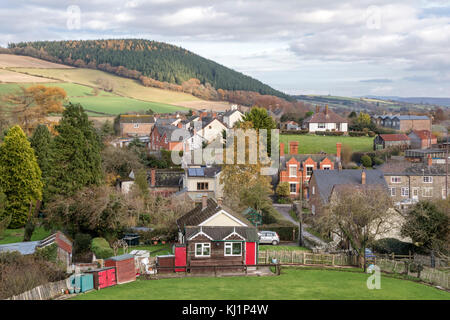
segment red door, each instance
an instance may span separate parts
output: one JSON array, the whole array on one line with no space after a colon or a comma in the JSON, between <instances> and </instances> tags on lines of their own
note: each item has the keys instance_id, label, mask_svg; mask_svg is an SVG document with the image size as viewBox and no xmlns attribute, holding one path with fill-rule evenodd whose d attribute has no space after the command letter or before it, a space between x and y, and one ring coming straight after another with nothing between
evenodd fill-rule
<instances>
[{"instance_id":1,"label":"red door","mask_svg":"<svg viewBox=\"0 0 450 320\"><path fill-rule=\"evenodd\" d=\"M181 268L176 268L175 271L178 272L183 272L185 271L186 263L186 247L175 247L175 267L183 267Z\"/></svg>"},{"instance_id":2,"label":"red door","mask_svg":"<svg viewBox=\"0 0 450 320\"><path fill-rule=\"evenodd\" d=\"M98 274L98 285L99 289L100 289L104 288L108 286L107 281L107 272L106 270L104 271L99 271Z\"/></svg>"},{"instance_id":3,"label":"red door","mask_svg":"<svg viewBox=\"0 0 450 320\"><path fill-rule=\"evenodd\" d=\"M255 265L256 263L256 243L254 242L246 242L246 265Z\"/></svg>"},{"instance_id":4,"label":"red door","mask_svg":"<svg viewBox=\"0 0 450 320\"><path fill-rule=\"evenodd\" d=\"M107 286L111 286L116 285L116 279L115 268L112 268L107 270L108 276Z\"/></svg>"}]
</instances>

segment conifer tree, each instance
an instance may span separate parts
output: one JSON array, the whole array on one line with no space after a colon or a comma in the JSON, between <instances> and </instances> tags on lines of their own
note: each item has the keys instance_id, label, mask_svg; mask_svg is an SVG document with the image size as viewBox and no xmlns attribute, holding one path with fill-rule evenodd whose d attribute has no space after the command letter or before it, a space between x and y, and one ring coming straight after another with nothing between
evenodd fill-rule
<instances>
[{"instance_id":1,"label":"conifer tree","mask_svg":"<svg viewBox=\"0 0 450 320\"><path fill-rule=\"evenodd\" d=\"M48 189L50 197L57 195L72 195L77 191L86 186L93 185L99 185L103 178L102 174L100 150L100 145L98 137L87 115L80 104L70 104L64 110L61 121L55 128L59 134L53 140L50 146L50 151L51 155L49 165Z\"/></svg>"},{"instance_id":2,"label":"conifer tree","mask_svg":"<svg viewBox=\"0 0 450 320\"><path fill-rule=\"evenodd\" d=\"M0 147L0 188L6 196L5 215L11 215L11 220L10 227L14 228L18 228L25 225L30 207L34 205L37 200L42 200L43 181L42 183L41 172L34 151L20 126L16 125L9 130L4 138L4 142Z\"/></svg>"}]
</instances>

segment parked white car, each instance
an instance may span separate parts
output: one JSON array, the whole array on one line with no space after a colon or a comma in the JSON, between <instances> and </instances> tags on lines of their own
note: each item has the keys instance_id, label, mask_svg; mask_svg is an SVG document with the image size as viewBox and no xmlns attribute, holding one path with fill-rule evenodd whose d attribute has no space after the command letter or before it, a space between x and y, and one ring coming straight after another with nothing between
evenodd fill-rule
<instances>
[{"instance_id":1,"label":"parked white car","mask_svg":"<svg viewBox=\"0 0 450 320\"><path fill-rule=\"evenodd\" d=\"M271 231L262 231L258 233L259 239L259 243L263 244L267 244L278 245L280 241L279 235L275 232Z\"/></svg>"}]
</instances>

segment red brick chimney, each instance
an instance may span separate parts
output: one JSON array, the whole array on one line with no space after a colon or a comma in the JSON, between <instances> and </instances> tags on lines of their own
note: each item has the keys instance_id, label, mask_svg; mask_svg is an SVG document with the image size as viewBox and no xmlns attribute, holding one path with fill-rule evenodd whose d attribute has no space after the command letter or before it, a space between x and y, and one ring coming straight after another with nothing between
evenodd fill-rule
<instances>
[{"instance_id":1,"label":"red brick chimney","mask_svg":"<svg viewBox=\"0 0 450 320\"><path fill-rule=\"evenodd\" d=\"M341 155L342 143L338 142L337 144L336 142L336 155L339 160L341 159Z\"/></svg>"},{"instance_id":2,"label":"red brick chimney","mask_svg":"<svg viewBox=\"0 0 450 320\"><path fill-rule=\"evenodd\" d=\"M297 141L293 141L289 142L289 152L291 155L298 154L298 148L299 142Z\"/></svg>"},{"instance_id":3,"label":"red brick chimney","mask_svg":"<svg viewBox=\"0 0 450 320\"><path fill-rule=\"evenodd\" d=\"M155 169L151 169L151 187L155 187L156 185L156 171Z\"/></svg>"},{"instance_id":4,"label":"red brick chimney","mask_svg":"<svg viewBox=\"0 0 450 320\"><path fill-rule=\"evenodd\" d=\"M202 195L202 209L203 211L206 207L207 209L207 202L208 196L206 195Z\"/></svg>"},{"instance_id":5,"label":"red brick chimney","mask_svg":"<svg viewBox=\"0 0 450 320\"><path fill-rule=\"evenodd\" d=\"M361 175L361 184L365 185L366 183L366 174L365 170L362 170Z\"/></svg>"},{"instance_id":6,"label":"red brick chimney","mask_svg":"<svg viewBox=\"0 0 450 320\"><path fill-rule=\"evenodd\" d=\"M285 143L280 143L280 156L284 156L284 146L285 148L284 144Z\"/></svg>"},{"instance_id":7,"label":"red brick chimney","mask_svg":"<svg viewBox=\"0 0 450 320\"><path fill-rule=\"evenodd\" d=\"M317 104L316 106L316 113L319 113L320 112L320 108Z\"/></svg>"},{"instance_id":8,"label":"red brick chimney","mask_svg":"<svg viewBox=\"0 0 450 320\"><path fill-rule=\"evenodd\" d=\"M329 112L328 105L325 106L325 112L324 110L325 115L328 115Z\"/></svg>"},{"instance_id":9,"label":"red brick chimney","mask_svg":"<svg viewBox=\"0 0 450 320\"><path fill-rule=\"evenodd\" d=\"M430 154L429 154L427 158L427 164L428 166L432 166L432 158Z\"/></svg>"}]
</instances>

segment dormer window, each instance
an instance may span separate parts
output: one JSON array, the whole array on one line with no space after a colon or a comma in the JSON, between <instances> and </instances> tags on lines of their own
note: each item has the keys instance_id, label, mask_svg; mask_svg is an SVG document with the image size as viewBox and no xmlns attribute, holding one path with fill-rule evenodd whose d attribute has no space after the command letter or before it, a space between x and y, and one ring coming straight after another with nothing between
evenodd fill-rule
<instances>
[{"instance_id":1,"label":"dormer window","mask_svg":"<svg viewBox=\"0 0 450 320\"><path fill-rule=\"evenodd\" d=\"M290 165L289 168L289 176L292 177L296 177L297 175L297 166L295 165Z\"/></svg>"},{"instance_id":2,"label":"dormer window","mask_svg":"<svg viewBox=\"0 0 450 320\"><path fill-rule=\"evenodd\" d=\"M310 177L312 175L314 166L312 165L307 165L306 167L306 171L307 177Z\"/></svg>"}]
</instances>

